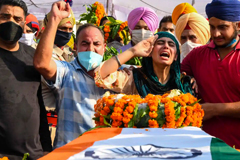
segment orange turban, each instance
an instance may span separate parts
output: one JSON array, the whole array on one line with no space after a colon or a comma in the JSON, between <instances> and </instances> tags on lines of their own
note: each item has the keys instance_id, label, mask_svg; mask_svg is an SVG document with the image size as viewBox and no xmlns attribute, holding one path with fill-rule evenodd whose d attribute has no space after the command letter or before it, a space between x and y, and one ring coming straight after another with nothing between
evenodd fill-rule
<instances>
[{"instance_id":1,"label":"orange turban","mask_svg":"<svg viewBox=\"0 0 240 160\"><path fill-rule=\"evenodd\" d=\"M180 15L194 12L198 13L197 12L196 10L191 4L187 3L182 3L178 5L174 8L174 9L172 13L172 21L175 26L177 22L177 21L180 16Z\"/></svg>"}]
</instances>

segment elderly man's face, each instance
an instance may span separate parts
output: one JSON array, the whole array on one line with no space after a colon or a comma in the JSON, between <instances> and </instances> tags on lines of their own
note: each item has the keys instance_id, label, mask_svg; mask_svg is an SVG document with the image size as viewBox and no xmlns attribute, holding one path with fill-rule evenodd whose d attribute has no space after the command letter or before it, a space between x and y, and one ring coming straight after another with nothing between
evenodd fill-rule
<instances>
[{"instance_id":1,"label":"elderly man's face","mask_svg":"<svg viewBox=\"0 0 240 160\"><path fill-rule=\"evenodd\" d=\"M97 53L103 56L103 55L105 51L106 44L104 43L104 39L102 33L96 28L91 26L86 28L80 32L77 38L78 38L77 47L77 52L92 51Z\"/></svg>"},{"instance_id":2,"label":"elderly man's face","mask_svg":"<svg viewBox=\"0 0 240 160\"><path fill-rule=\"evenodd\" d=\"M201 44L200 40L197 36L191 29L186 29L188 30L184 30L181 35L181 42L180 42L182 46L185 42L190 41L193 43Z\"/></svg>"},{"instance_id":3,"label":"elderly man's face","mask_svg":"<svg viewBox=\"0 0 240 160\"><path fill-rule=\"evenodd\" d=\"M214 42L216 46L221 47L226 47L235 37L236 39L237 34L237 30L236 23L231 22L218 19L218 18L213 17L209 19L210 29L211 37Z\"/></svg>"}]
</instances>

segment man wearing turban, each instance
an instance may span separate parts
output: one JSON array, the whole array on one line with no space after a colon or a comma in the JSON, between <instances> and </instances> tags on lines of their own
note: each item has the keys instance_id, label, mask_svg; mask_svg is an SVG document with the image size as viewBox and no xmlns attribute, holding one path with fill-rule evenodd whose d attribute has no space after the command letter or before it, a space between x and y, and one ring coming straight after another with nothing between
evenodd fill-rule
<instances>
[{"instance_id":1,"label":"man wearing turban","mask_svg":"<svg viewBox=\"0 0 240 160\"><path fill-rule=\"evenodd\" d=\"M145 7L139 7L137 8L136 8L129 13L128 20L128 26L130 31L131 39L132 37L131 43L130 41L128 45L122 47L119 51L122 50L122 52L130 48L139 42L152 36L158 28L158 17L156 13L151 8Z\"/></svg>"},{"instance_id":2,"label":"man wearing turban","mask_svg":"<svg viewBox=\"0 0 240 160\"><path fill-rule=\"evenodd\" d=\"M62 19L58 26L54 43L55 44L53 52L53 59L64 61L68 61L69 62L73 60L74 58L74 57L73 53L69 51L69 47L65 46L69 41L71 38L73 30L73 26L75 25L75 18L73 13L71 9L71 15L70 13L69 17ZM50 15L50 13L49 13L45 16L44 21L44 25L45 27L48 23Z\"/></svg>"},{"instance_id":3,"label":"man wearing turban","mask_svg":"<svg viewBox=\"0 0 240 160\"><path fill-rule=\"evenodd\" d=\"M175 32L177 38L180 42L182 46L181 58L181 62L192 49L198 46L204 45L209 41L210 37L210 31L209 22L201 15L197 13L193 12L191 13L185 14L180 17L177 21L176 25Z\"/></svg>"},{"instance_id":4,"label":"man wearing turban","mask_svg":"<svg viewBox=\"0 0 240 160\"><path fill-rule=\"evenodd\" d=\"M182 62L181 70L194 77L197 80L199 95L202 100L202 108L204 109L205 115L203 119L203 130L208 133L222 140L232 147L235 146L235 148L240 149L240 132L239 128L240 124L240 48L239 37L237 33L239 29L238 26L240 19L240 1L236 0L214 0L206 6L206 13L208 17L210 26L210 32L212 40L209 44L193 49Z\"/></svg>"},{"instance_id":5,"label":"man wearing turban","mask_svg":"<svg viewBox=\"0 0 240 160\"><path fill-rule=\"evenodd\" d=\"M194 12L197 13L196 9L190 4L188 3L182 3L178 5L174 8L174 9L172 13L172 21L175 26L177 22L177 21L180 17L181 15Z\"/></svg>"},{"instance_id":6,"label":"man wearing turban","mask_svg":"<svg viewBox=\"0 0 240 160\"><path fill-rule=\"evenodd\" d=\"M29 14L26 17L26 21L23 32L22 36L19 41L26 44L30 46L34 44L35 43L34 39L37 35L39 31L39 23L36 17L32 14L27 13Z\"/></svg>"}]
</instances>

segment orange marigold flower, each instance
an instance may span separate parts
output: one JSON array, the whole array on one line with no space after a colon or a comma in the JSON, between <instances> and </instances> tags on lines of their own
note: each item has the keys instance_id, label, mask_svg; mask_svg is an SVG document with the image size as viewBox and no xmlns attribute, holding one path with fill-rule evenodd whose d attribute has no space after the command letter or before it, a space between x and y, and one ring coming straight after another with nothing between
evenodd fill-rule
<instances>
[{"instance_id":1,"label":"orange marigold flower","mask_svg":"<svg viewBox=\"0 0 240 160\"><path fill-rule=\"evenodd\" d=\"M129 113L133 113L134 109L132 106L127 106L125 110L129 112Z\"/></svg>"},{"instance_id":2,"label":"orange marigold flower","mask_svg":"<svg viewBox=\"0 0 240 160\"><path fill-rule=\"evenodd\" d=\"M102 109L100 113L103 115L108 115L106 114L108 113L103 110Z\"/></svg>"},{"instance_id":3,"label":"orange marigold flower","mask_svg":"<svg viewBox=\"0 0 240 160\"><path fill-rule=\"evenodd\" d=\"M188 103L190 99L189 96L190 93L186 93L188 94L184 94L180 95L180 97L182 100L183 101L186 103Z\"/></svg>"},{"instance_id":4,"label":"orange marigold flower","mask_svg":"<svg viewBox=\"0 0 240 160\"><path fill-rule=\"evenodd\" d=\"M102 115L100 118L100 122L104 122L104 117Z\"/></svg>"},{"instance_id":5,"label":"orange marigold flower","mask_svg":"<svg viewBox=\"0 0 240 160\"><path fill-rule=\"evenodd\" d=\"M110 111L109 107L106 106L103 108L106 113L108 114Z\"/></svg>"},{"instance_id":6,"label":"orange marigold flower","mask_svg":"<svg viewBox=\"0 0 240 160\"><path fill-rule=\"evenodd\" d=\"M129 123L131 119L129 118L123 117L123 121L122 119L123 123L128 124Z\"/></svg>"},{"instance_id":7,"label":"orange marigold flower","mask_svg":"<svg viewBox=\"0 0 240 160\"><path fill-rule=\"evenodd\" d=\"M113 120L118 121L122 121L123 117L120 113L113 112L111 116L109 117Z\"/></svg>"},{"instance_id":8,"label":"orange marigold flower","mask_svg":"<svg viewBox=\"0 0 240 160\"><path fill-rule=\"evenodd\" d=\"M131 101L127 104L133 108L135 108L136 104L136 102L135 101Z\"/></svg>"},{"instance_id":9,"label":"orange marigold flower","mask_svg":"<svg viewBox=\"0 0 240 160\"><path fill-rule=\"evenodd\" d=\"M150 111L157 111L158 109L158 107L156 106L149 106Z\"/></svg>"},{"instance_id":10,"label":"orange marigold flower","mask_svg":"<svg viewBox=\"0 0 240 160\"><path fill-rule=\"evenodd\" d=\"M112 123L112 127L118 127L122 125L122 122L120 121L113 121Z\"/></svg>"},{"instance_id":11,"label":"orange marigold flower","mask_svg":"<svg viewBox=\"0 0 240 160\"><path fill-rule=\"evenodd\" d=\"M171 101L171 99L167 97L168 98L163 98L161 99L161 103L166 103L170 101Z\"/></svg>"},{"instance_id":12,"label":"orange marigold flower","mask_svg":"<svg viewBox=\"0 0 240 160\"><path fill-rule=\"evenodd\" d=\"M152 118L157 118L158 114L155 112L149 112L149 116Z\"/></svg>"},{"instance_id":13,"label":"orange marigold flower","mask_svg":"<svg viewBox=\"0 0 240 160\"><path fill-rule=\"evenodd\" d=\"M111 106L115 105L114 104L114 100L113 99L109 99L108 101L107 99L106 105Z\"/></svg>"},{"instance_id":14,"label":"orange marigold flower","mask_svg":"<svg viewBox=\"0 0 240 160\"><path fill-rule=\"evenodd\" d=\"M123 114L121 113L123 113L123 109L119 107L114 107L114 112L119 113Z\"/></svg>"}]
</instances>

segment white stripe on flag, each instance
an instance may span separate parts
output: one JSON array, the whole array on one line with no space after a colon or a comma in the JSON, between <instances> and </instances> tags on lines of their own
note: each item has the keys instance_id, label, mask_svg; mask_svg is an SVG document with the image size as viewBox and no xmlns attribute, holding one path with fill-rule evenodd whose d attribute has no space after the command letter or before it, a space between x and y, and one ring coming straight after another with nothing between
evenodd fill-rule
<instances>
[{"instance_id":1,"label":"white stripe on flag","mask_svg":"<svg viewBox=\"0 0 240 160\"><path fill-rule=\"evenodd\" d=\"M142 160L153 159L177 159L200 160L211 160L210 145L212 137L203 131L199 128L191 127L187 127L179 129L170 129L152 128L144 129L124 128L120 134L112 138L105 140L95 142L94 145L83 151L70 157L68 160L74 160L107 159L113 159L118 160L123 159L134 160L138 159Z\"/></svg>"}]
</instances>

